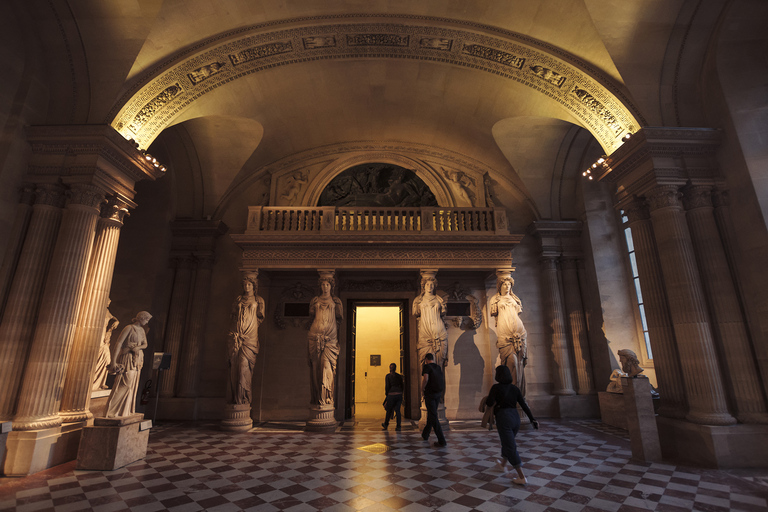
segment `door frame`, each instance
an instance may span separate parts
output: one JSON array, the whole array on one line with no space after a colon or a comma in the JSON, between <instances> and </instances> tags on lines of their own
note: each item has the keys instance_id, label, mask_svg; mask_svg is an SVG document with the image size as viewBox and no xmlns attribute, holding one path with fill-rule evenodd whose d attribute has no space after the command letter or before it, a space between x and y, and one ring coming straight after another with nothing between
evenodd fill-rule
<instances>
[{"instance_id":1,"label":"door frame","mask_svg":"<svg viewBox=\"0 0 768 512\"><path fill-rule=\"evenodd\" d=\"M360 299L348 298L346 306L348 313L347 317L346 342L346 385L344 413L344 420L355 418L355 368L356 346L356 327L357 307L363 306L399 306L400 322L400 362L399 373L407 377L410 366L409 311L410 299ZM403 400L403 416L410 419L410 396L409 389L411 380L406 378Z\"/></svg>"}]
</instances>

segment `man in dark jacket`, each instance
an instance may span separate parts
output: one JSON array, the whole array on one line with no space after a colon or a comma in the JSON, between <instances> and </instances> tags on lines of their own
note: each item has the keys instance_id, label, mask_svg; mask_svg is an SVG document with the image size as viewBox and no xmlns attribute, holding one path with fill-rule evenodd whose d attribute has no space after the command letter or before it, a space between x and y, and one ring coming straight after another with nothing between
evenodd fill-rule
<instances>
[{"instance_id":1,"label":"man in dark jacket","mask_svg":"<svg viewBox=\"0 0 768 512\"><path fill-rule=\"evenodd\" d=\"M435 363L433 354L427 353L424 359L425 363L422 370L422 391L427 412L427 419L426 424L422 432L422 438L427 441L433 428L438 441L433 444L440 447L447 445L439 422L437 414L437 409L441 399L445 390L445 384L442 369Z\"/></svg>"},{"instance_id":2,"label":"man in dark jacket","mask_svg":"<svg viewBox=\"0 0 768 512\"><path fill-rule=\"evenodd\" d=\"M402 375L396 372L397 366L394 362L390 366L390 373L385 376L385 399L384 404L386 411L385 421L382 424L383 430L387 430L389 422L395 413L396 419L396 431L401 430L401 405L403 400L404 382Z\"/></svg>"}]
</instances>

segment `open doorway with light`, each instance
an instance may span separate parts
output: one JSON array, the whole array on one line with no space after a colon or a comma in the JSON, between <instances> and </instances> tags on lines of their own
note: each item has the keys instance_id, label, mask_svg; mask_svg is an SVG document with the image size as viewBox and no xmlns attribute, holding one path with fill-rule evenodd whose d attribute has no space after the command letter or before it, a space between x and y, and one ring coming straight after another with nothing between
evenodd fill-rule
<instances>
[{"instance_id":1,"label":"open doorway with light","mask_svg":"<svg viewBox=\"0 0 768 512\"><path fill-rule=\"evenodd\" d=\"M404 347L407 336L407 300L382 302L360 301L349 300L350 339L348 344L347 373L347 403L345 409L345 417L360 420L383 420L385 412L383 405L385 394L385 379L391 363L396 363L398 373L407 375L407 352ZM406 379L406 389L404 394L403 415L408 409L408 379Z\"/></svg>"}]
</instances>

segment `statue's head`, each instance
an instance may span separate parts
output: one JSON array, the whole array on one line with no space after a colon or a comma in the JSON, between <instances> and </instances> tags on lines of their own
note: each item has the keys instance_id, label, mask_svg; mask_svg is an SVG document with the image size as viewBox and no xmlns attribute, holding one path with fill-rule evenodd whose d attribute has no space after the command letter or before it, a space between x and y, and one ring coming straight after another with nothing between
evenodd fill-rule
<instances>
[{"instance_id":1,"label":"statue's head","mask_svg":"<svg viewBox=\"0 0 768 512\"><path fill-rule=\"evenodd\" d=\"M322 292L325 292L326 287L328 290L328 294L332 295L335 287L335 279L330 276L321 276L318 280L318 284Z\"/></svg>"},{"instance_id":2,"label":"statue's head","mask_svg":"<svg viewBox=\"0 0 768 512\"><path fill-rule=\"evenodd\" d=\"M637 373L637 370L643 371L639 368L640 363L636 355L632 350L628 349L620 349L618 353L623 371L628 374L632 375L633 373Z\"/></svg>"},{"instance_id":3,"label":"statue's head","mask_svg":"<svg viewBox=\"0 0 768 512\"><path fill-rule=\"evenodd\" d=\"M436 278L430 276L426 276L421 278L421 290L422 294L434 294L437 287L437 282Z\"/></svg>"},{"instance_id":4,"label":"statue's head","mask_svg":"<svg viewBox=\"0 0 768 512\"><path fill-rule=\"evenodd\" d=\"M139 324L143 326L147 324L152 317L152 316L149 312L145 311L140 311L132 321L134 322L138 322Z\"/></svg>"},{"instance_id":5,"label":"statue's head","mask_svg":"<svg viewBox=\"0 0 768 512\"><path fill-rule=\"evenodd\" d=\"M514 279L510 277L506 277L497 279L497 292L501 295L509 295L511 292L514 285Z\"/></svg>"},{"instance_id":6,"label":"statue's head","mask_svg":"<svg viewBox=\"0 0 768 512\"><path fill-rule=\"evenodd\" d=\"M243 289L246 293L250 291L254 294L256 294L258 289L258 272L243 272Z\"/></svg>"}]
</instances>

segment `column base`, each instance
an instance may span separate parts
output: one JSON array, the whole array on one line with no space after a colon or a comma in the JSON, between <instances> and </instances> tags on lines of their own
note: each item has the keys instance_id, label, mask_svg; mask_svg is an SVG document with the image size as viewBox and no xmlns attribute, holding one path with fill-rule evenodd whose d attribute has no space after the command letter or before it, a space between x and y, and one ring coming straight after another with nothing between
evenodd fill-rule
<instances>
[{"instance_id":1,"label":"column base","mask_svg":"<svg viewBox=\"0 0 768 512\"><path fill-rule=\"evenodd\" d=\"M94 426L90 426L83 429L83 434L78 452L76 470L92 470L111 471L142 459L146 456L150 428L142 428L143 423L143 414L135 414L130 416L115 418L94 418ZM151 424L151 420L146 423Z\"/></svg>"},{"instance_id":2,"label":"column base","mask_svg":"<svg viewBox=\"0 0 768 512\"><path fill-rule=\"evenodd\" d=\"M556 396L558 417L561 418L600 418L600 410L598 397L597 393L592 395L572 395L568 396L560 395Z\"/></svg>"},{"instance_id":3,"label":"column base","mask_svg":"<svg viewBox=\"0 0 768 512\"><path fill-rule=\"evenodd\" d=\"M87 422L75 422L45 429L22 431L12 431L8 433L3 471L5 476L26 476L64 463L73 460L77 457L77 453L83 429Z\"/></svg>"},{"instance_id":4,"label":"column base","mask_svg":"<svg viewBox=\"0 0 768 512\"><path fill-rule=\"evenodd\" d=\"M219 427L223 430L228 431L247 431L251 429L253 425L253 422L251 416L251 404L225 404L224 409L224 416Z\"/></svg>"},{"instance_id":5,"label":"column base","mask_svg":"<svg viewBox=\"0 0 768 512\"><path fill-rule=\"evenodd\" d=\"M710 468L768 468L768 426L739 424L731 426L718 426L702 425L669 418L657 417L657 425L664 459Z\"/></svg>"},{"instance_id":6,"label":"column base","mask_svg":"<svg viewBox=\"0 0 768 512\"><path fill-rule=\"evenodd\" d=\"M310 419L306 422L305 431L318 432L333 432L336 430L335 411L335 405L312 405L310 408Z\"/></svg>"}]
</instances>

